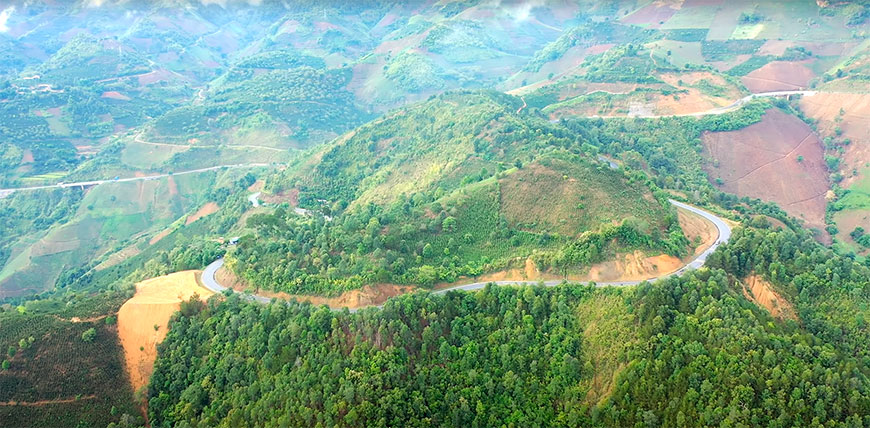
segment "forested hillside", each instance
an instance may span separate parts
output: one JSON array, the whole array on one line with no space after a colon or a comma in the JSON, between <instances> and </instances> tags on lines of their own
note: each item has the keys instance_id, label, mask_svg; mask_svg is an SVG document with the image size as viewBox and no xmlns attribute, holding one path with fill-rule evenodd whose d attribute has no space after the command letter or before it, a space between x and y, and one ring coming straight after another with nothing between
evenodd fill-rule
<instances>
[{"instance_id":1,"label":"forested hillside","mask_svg":"<svg viewBox=\"0 0 870 428\"><path fill-rule=\"evenodd\" d=\"M866 324L869 269L832 254L804 234L745 229L711 261L710 269L630 290L598 289L566 284L555 288L488 288L475 294L453 293L440 297L420 293L389 301L385 307L352 314L307 305L275 303L265 306L246 303L234 296L212 301L198 313L179 315L161 352L151 389L150 416L157 427L180 423L233 426L279 424L315 426L491 426L495 423L511 426L865 426L870 408L870 384L866 362ZM777 320L739 294L738 283L751 271L765 276L797 304L798 322Z\"/></svg>"}]
</instances>

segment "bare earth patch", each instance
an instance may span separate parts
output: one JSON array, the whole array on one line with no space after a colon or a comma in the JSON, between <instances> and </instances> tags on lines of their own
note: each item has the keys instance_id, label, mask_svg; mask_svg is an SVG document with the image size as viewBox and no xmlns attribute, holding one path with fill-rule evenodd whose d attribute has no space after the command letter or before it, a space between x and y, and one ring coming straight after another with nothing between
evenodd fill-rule
<instances>
[{"instance_id":1,"label":"bare earth patch","mask_svg":"<svg viewBox=\"0 0 870 428\"><path fill-rule=\"evenodd\" d=\"M838 126L842 133L840 139L850 139L852 143L846 146L841 162L844 179L841 185L847 188L854 182L862 178L861 170L864 165L870 161L870 94L844 93L818 93L810 97L802 97L800 101L800 109L808 116L818 121L818 128L822 136L835 136L835 131ZM841 108L843 112L841 123L837 123L836 119L840 114ZM851 170L858 170L859 174L852 176Z\"/></svg>"},{"instance_id":2,"label":"bare earth patch","mask_svg":"<svg viewBox=\"0 0 870 428\"><path fill-rule=\"evenodd\" d=\"M623 22L637 25L648 24L649 28L659 28L663 22L667 21L679 10L681 2L655 1L629 15L622 19Z\"/></svg>"},{"instance_id":3,"label":"bare earth patch","mask_svg":"<svg viewBox=\"0 0 870 428\"><path fill-rule=\"evenodd\" d=\"M208 202L193 214L188 217L185 222L185 225L188 225L204 217L212 214L218 211L219 207L215 202Z\"/></svg>"},{"instance_id":4,"label":"bare earth patch","mask_svg":"<svg viewBox=\"0 0 870 428\"><path fill-rule=\"evenodd\" d=\"M120 93L116 91L108 91L102 93L101 98L113 99L116 100L125 101L129 101L130 99L129 97Z\"/></svg>"},{"instance_id":5,"label":"bare earth patch","mask_svg":"<svg viewBox=\"0 0 870 428\"><path fill-rule=\"evenodd\" d=\"M261 194L260 199L264 202L270 204L278 204L286 202L292 207L298 207L298 199L299 189L294 188L273 194Z\"/></svg>"},{"instance_id":6,"label":"bare earth patch","mask_svg":"<svg viewBox=\"0 0 870 428\"><path fill-rule=\"evenodd\" d=\"M776 318L782 320L798 320L796 312L790 303L779 295L773 288L771 284L758 275L751 275L743 281L743 293L746 298L757 305L766 309Z\"/></svg>"},{"instance_id":7,"label":"bare earth patch","mask_svg":"<svg viewBox=\"0 0 870 428\"><path fill-rule=\"evenodd\" d=\"M827 168L824 162L822 144L811 128L799 119L775 109L770 109L764 116L762 121L737 131L706 133L702 136L706 156L711 160L705 167L711 181L726 192L777 203L790 215L803 219L808 227L819 229L821 242L830 243L830 238L824 230L824 220L826 201L825 196L829 188Z\"/></svg>"},{"instance_id":8,"label":"bare earth patch","mask_svg":"<svg viewBox=\"0 0 870 428\"><path fill-rule=\"evenodd\" d=\"M588 274L576 279L582 281L610 282L633 281L640 281L652 279L676 271L684 265L679 258L663 254L655 256L647 256L640 252L623 255L622 258L593 265L590 269Z\"/></svg>"},{"instance_id":9,"label":"bare earth patch","mask_svg":"<svg viewBox=\"0 0 870 428\"><path fill-rule=\"evenodd\" d=\"M125 355L125 363L134 391L146 386L153 370L153 365L157 355L156 346L166 337L170 316L180 308L180 303L195 294L203 298L210 296L212 292L200 286L197 280L198 271L184 271L143 281L136 286L136 294L121 307L118 313L118 333Z\"/></svg>"},{"instance_id":10,"label":"bare earth patch","mask_svg":"<svg viewBox=\"0 0 870 428\"><path fill-rule=\"evenodd\" d=\"M152 237L149 241L149 245L153 245L155 244L170 234L173 230L172 228L167 228Z\"/></svg>"},{"instance_id":11,"label":"bare earth patch","mask_svg":"<svg viewBox=\"0 0 870 428\"><path fill-rule=\"evenodd\" d=\"M694 246L695 241L699 243L693 254L695 256L699 255L711 246L719 236L718 230L712 222L702 217L683 209L678 209L678 217L679 223L685 235Z\"/></svg>"},{"instance_id":12,"label":"bare earth patch","mask_svg":"<svg viewBox=\"0 0 870 428\"><path fill-rule=\"evenodd\" d=\"M325 305L331 308L344 308L355 309L383 304L388 298L412 292L417 288L413 286L390 284L377 284L364 287L360 289L347 291L336 297L328 297L291 294L283 292L274 292L262 290L256 290L256 294L269 298L276 298L286 300L295 300L301 302L308 302L315 305ZM216 272L215 278L218 283L228 286L238 291L243 292L249 290L248 286L232 272L224 267Z\"/></svg>"},{"instance_id":13,"label":"bare earth patch","mask_svg":"<svg viewBox=\"0 0 870 428\"><path fill-rule=\"evenodd\" d=\"M107 259L93 268L97 271L100 271L116 265L128 259L137 255L142 252L134 244L127 247L110 255Z\"/></svg>"},{"instance_id":14,"label":"bare earth patch","mask_svg":"<svg viewBox=\"0 0 870 428\"><path fill-rule=\"evenodd\" d=\"M797 90L805 88L809 85L809 81L815 77L815 73L802 63L794 62L775 61L767 64L758 69L751 72L741 79L744 84L751 92L756 93L785 90Z\"/></svg>"}]
</instances>

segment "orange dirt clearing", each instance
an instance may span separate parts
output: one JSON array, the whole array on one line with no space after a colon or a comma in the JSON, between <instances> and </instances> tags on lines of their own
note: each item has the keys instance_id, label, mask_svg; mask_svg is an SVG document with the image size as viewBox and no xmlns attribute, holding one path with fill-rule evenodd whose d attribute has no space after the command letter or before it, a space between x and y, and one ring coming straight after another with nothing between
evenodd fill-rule
<instances>
[{"instance_id":1,"label":"orange dirt clearing","mask_svg":"<svg viewBox=\"0 0 870 428\"><path fill-rule=\"evenodd\" d=\"M157 355L156 346L166 337L170 316L179 309L182 301L190 298L194 293L204 298L210 296L212 292L200 286L197 280L198 271L184 271L146 280L136 285L136 292L133 298L124 303L118 313L118 332L125 356L125 363L134 391L147 385Z\"/></svg>"},{"instance_id":2,"label":"orange dirt clearing","mask_svg":"<svg viewBox=\"0 0 870 428\"><path fill-rule=\"evenodd\" d=\"M155 244L170 234L174 230L171 228L167 228L152 237L149 241L149 245L153 245Z\"/></svg>"},{"instance_id":3,"label":"orange dirt clearing","mask_svg":"<svg viewBox=\"0 0 870 428\"><path fill-rule=\"evenodd\" d=\"M266 203L275 205L286 202L292 207L298 207L298 202L299 188L294 188L288 190L273 194L261 194L260 197L261 200Z\"/></svg>"},{"instance_id":4,"label":"orange dirt clearing","mask_svg":"<svg viewBox=\"0 0 870 428\"><path fill-rule=\"evenodd\" d=\"M173 177L169 176L167 180L169 189L169 196L176 196L178 193L178 187L176 182Z\"/></svg>"},{"instance_id":5,"label":"orange dirt clearing","mask_svg":"<svg viewBox=\"0 0 870 428\"><path fill-rule=\"evenodd\" d=\"M815 73L803 64L795 62L773 61L749 73L741 79L743 83L751 92L755 93L785 90L796 90L805 88L809 85L809 81L815 77Z\"/></svg>"},{"instance_id":6,"label":"orange dirt clearing","mask_svg":"<svg viewBox=\"0 0 870 428\"><path fill-rule=\"evenodd\" d=\"M113 99L118 100L124 101L128 101L131 99L130 98L116 91L109 91L102 93L101 98Z\"/></svg>"},{"instance_id":7,"label":"orange dirt clearing","mask_svg":"<svg viewBox=\"0 0 870 428\"><path fill-rule=\"evenodd\" d=\"M797 321L798 319L796 312L790 302L781 297L773 288L771 284L758 275L751 275L744 280L743 287L743 293L746 298L756 304L768 310L773 317L782 320L788 319Z\"/></svg>"},{"instance_id":8,"label":"orange dirt clearing","mask_svg":"<svg viewBox=\"0 0 870 428\"><path fill-rule=\"evenodd\" d=\"M700 216L678 207L678 218L680 226L686 236L693 245L696 241L696 237L699 243L693 254L695 257L710 247L715 241L719 235L718 231L713 223L706 219Z\"/></svg>"},{"instance_id":9,"label":"orange dirt clearing","mask_svg":"<svg viewBox=\"0 0 870 428\"><path fill-rule=\"evenodd\" d=\"M366 286L360 289L347 291L336 297L329 297L291 294L283 292L272 292L258 289L257 294L269 298L276 298L286 300L295 300L301 302L308 302L315 305L325 305L331 308L343 308L356 309L383 304L388 298L413 292L417 289L413 286L390 284L377 284ZM229 286L237 291L244 292L250 288L239 278L233 272L223 267L216 272L216 280L221 284Z\"/></svg>"},{"instance_id":10,"label":"orange dirt clearing","mask_svg":"<svg viewBox=\"0 0 870 428\"><path fill-rule=\"evenodd\" d=\"M680 269L684 264L679 258L663 254L655 256L646 256L641 252L637 251L630 254L626 254L622 258L593 265L587 275L577 279L583 281L609 282L628 281L640 281L653 279Z\"/></svg>"},{"instance_id":11,"label":"orange dirt clearing","mask_svg":"<svg viewBox=\"0 0 870 428\"><path fill-rule=\"evenodd\" d=\"M31 255L34 257L49 255L75 250L80 247L80 241L77 239L62 241L47 240L45 237L43 239L34 244L31 251Z\"/></svg>"},{"instance_id":12,"label":"orange dirt clearing","mask_svg":"<svg viewBox=\"0 0 870 428\"><path fill-rule=\"evenodd\" d=\"M197 211L186 219L185 224L188 225L204 217L212 214L218 211L219 207L215 202L209 202L204 205Z\"/></svg>"},{"instance_id":13,"label":"orange dirt clearing","mask_svg":"<svg viewBox=\"0 0 870 428\"><path fill-rule=\"evenodd\" d=\"M760 122L736 131L705 133L702 137L706 155L710 161L705 168L712 183L719 179L724 182L719 187L726 192L777 203L790 215L804 220L807 226L819 229L823 243L830 243L830 238L824 230L824 221L826 202L825 196L829 188L821 141L804 122L777 109L770 109Z\"/></svg>"},{"instance_id":14,"label":"orange dirt clearing","mask_svg":"<svg viewBox=\"0 0 870 428\"><path fill-rule=\"evenodd\" d=\"M626 23L639 25L648 23L650 28L659 28L661 22L667 21L679 10L679 3L656 1L623 18L622 21Z\"/></svg>"}]
</instances>

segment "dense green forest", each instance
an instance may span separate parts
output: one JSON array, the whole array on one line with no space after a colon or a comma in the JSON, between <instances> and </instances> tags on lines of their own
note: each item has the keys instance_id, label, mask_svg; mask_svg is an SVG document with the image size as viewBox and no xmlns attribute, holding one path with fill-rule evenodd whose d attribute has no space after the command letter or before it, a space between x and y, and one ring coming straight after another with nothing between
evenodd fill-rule
<instances>
[{"instance_id":1,"label":"dense green forest","mask_svg":"<svg viewBox=\"0 0 870 428\"><path fill-rule=\"evenodd\" d=\"M234 295L181 311L162 349L150 390L150 417L155 426L305 425L310 426L493 426L827 426L866 426L870 397L866 348L870 269L827 251L806 235L787 231L740 229L733 242L716 253L708 269L632 289L601 289L567 284L552 288L490 286L478 293L452 292L443 297L420 293L389 301L383 309L372 309L353 314L310 305L275 303L264 306L246 303ZM800 321L778 321L740 295L737 282L750 272L764 275L798 304Z\"/></svg>"}]
</instances>

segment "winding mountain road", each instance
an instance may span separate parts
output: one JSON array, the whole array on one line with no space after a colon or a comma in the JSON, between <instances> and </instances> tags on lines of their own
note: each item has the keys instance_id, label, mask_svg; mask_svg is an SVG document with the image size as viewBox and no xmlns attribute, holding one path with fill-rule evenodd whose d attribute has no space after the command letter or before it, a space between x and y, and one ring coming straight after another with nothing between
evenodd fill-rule
<instances>
[{"instance_id":1,"label":"winding mountain road","mask_svg":"<svg viewBox=\"0 0 870 428\"><path fill-rule=\"evenodd\" d=\"M243 168L264 167L272 165L267 163L250 163L246 164L242 164L222 165L185 171L136 177L95 180L65 183L63 182L52 185L48 185L27 187L0 189L0 198L15 192L56 188L66 188L92 186L107 183L114 183L155 180L172 176L178 176L205 172L214 170Z\"/></svg>"},{"instance_id":2,"label":"winding mountain road","mask_svg":"<svg viewBox=\"0 0 870 428\"><path fill-rule=\"evenodd\" d=\"M648 279L647 281L653 281L681 275L687 271L697 269L704 265L708 256L714 252L721 244L728 242L731 236L731 228L723 219L705 210L674 200L670 200L671 204L700 216L713 223L718 232L718 236L712 245L691 261L678 270L662 276ZM442 294L456 290L471 291L480 290L490 283L500 286L523 285L534 285L555 286L566 282L577 283L585 283L576 281L558 280L549 281L492 281L461 284L433 291L433 294ZM201 278L204 287L216 293L220 293L227 289L215 279L216 272L222 267L224 262L222 258L213 262L204 269ZM585 284L592 284L597 287L620 287L636 285L644 281L623 281L619 282L589 282ZM243 293L246 299L261 303L269 303L272 298L250 293Z\"/></svg>"}]
</instances>

